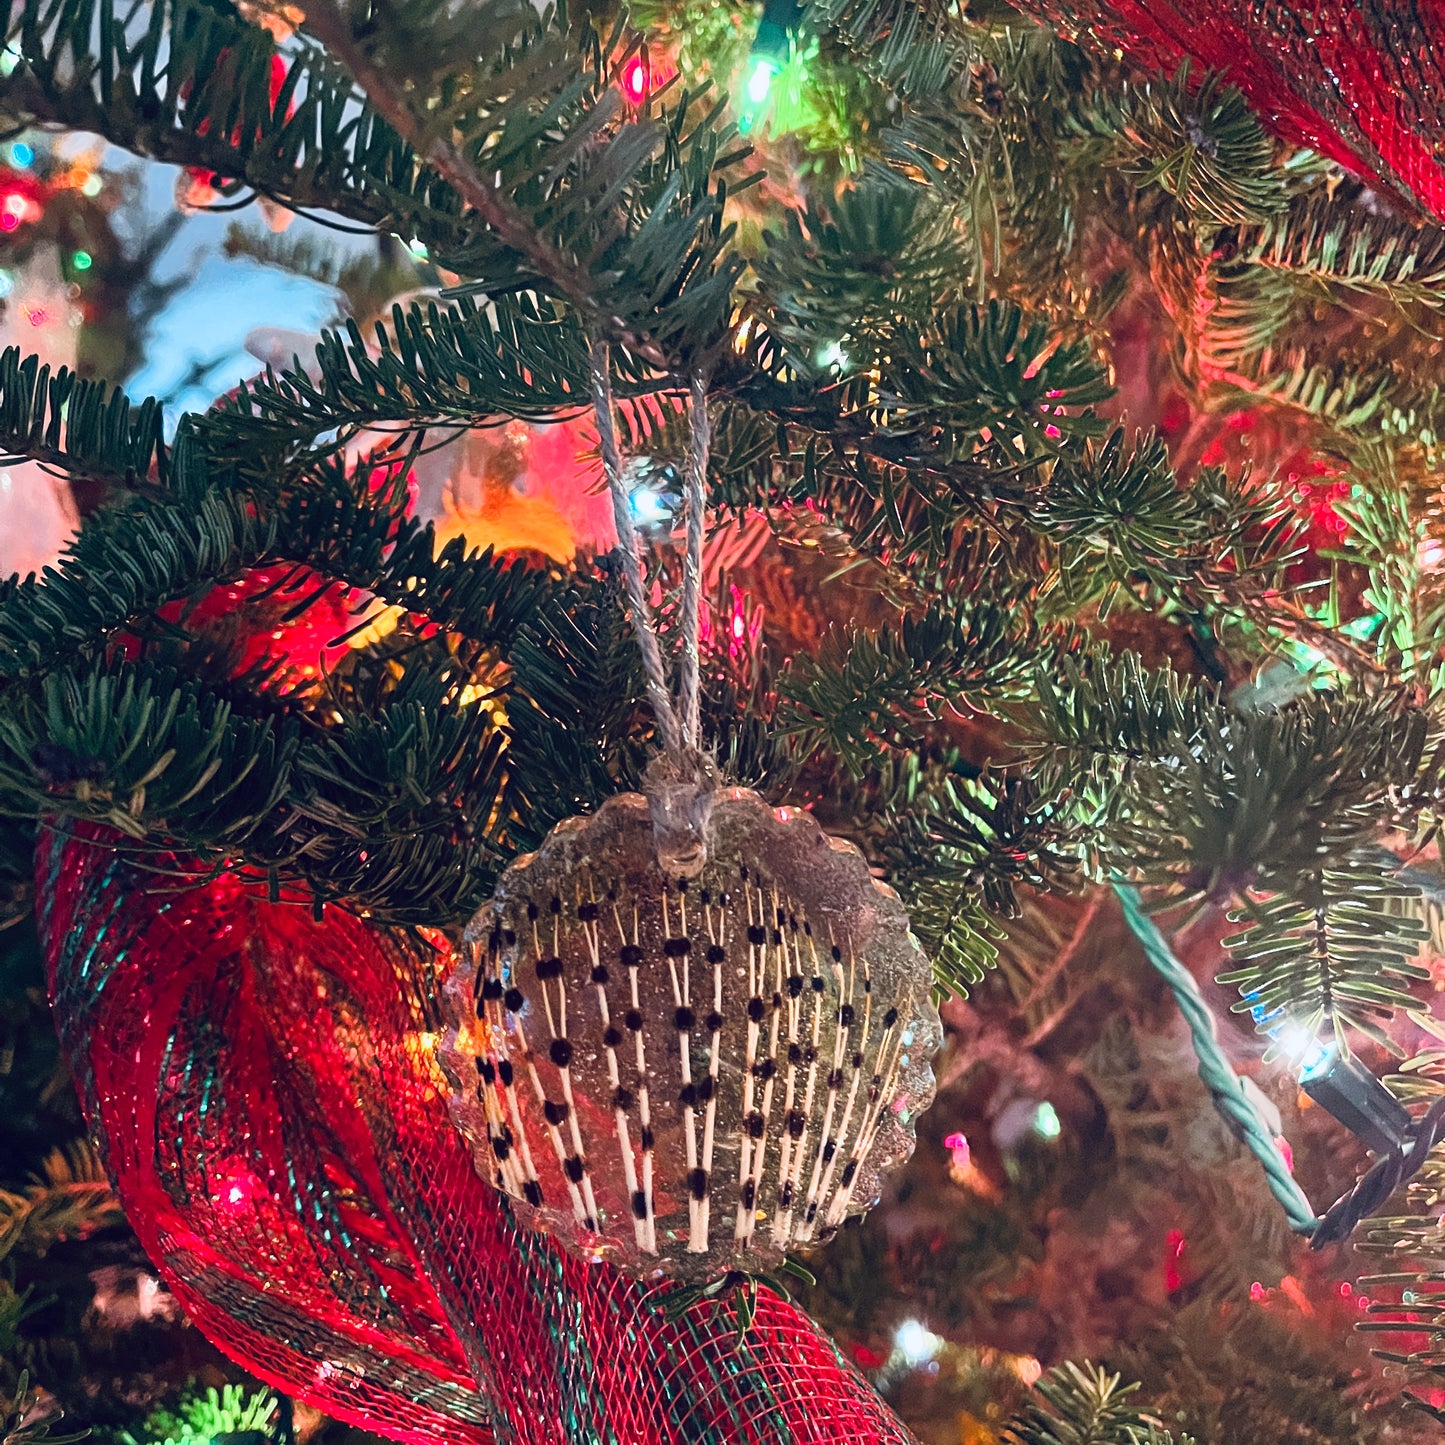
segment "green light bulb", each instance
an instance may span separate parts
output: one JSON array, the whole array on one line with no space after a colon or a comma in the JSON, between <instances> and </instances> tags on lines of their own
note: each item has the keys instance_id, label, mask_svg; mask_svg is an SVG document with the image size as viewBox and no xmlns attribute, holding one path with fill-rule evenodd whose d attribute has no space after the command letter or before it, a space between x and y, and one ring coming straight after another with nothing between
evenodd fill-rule
<instances>
[{"instance_id":1,"label":"green light bulb","mask_svg":"<svg viewBox=\"0 0 1445 1445\"><path fill-rule=\"evenodd\" d=\"M769 57L759 57L755 62L746 84L745 93L747 101L753 106L762 106L767 100L778 68L776 61Z\"/></svg>"}]
</instances>

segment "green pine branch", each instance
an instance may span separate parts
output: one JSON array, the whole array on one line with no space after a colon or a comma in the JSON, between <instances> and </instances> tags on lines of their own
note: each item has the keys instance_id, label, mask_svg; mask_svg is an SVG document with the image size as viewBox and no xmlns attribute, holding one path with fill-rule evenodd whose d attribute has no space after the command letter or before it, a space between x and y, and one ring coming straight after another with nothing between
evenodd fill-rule
<instances>
[{"instance_id":1,"label":"green pine branch","mask_svg":"<svg viewBox=\"0 0 1445 1445\"><path fill-rule=\"evenodd\" d=\"M1070 119L1077 133L1102 144L1091 158L1097 164L1119 168L1142 188L1157 186L1174 199L1193 224L1203 229L1263 222L1283 210L1289 201L1278 162L1279 149L1240 91L1212 73L1194 77L1186 63L1171 79L1128 81L1114 90L1097 89L1077 105ZM1072 159L1084 158L1076 147Z\"/></svg>"},{"instance_id":2,"label":"green pine branch","mask_svg":"<svg viewBox=\"0 0 1445 1445\"><path fill-rule=\"evenodd\" d=\"M1438 312L1445 303L1445 229L1399 217L1374 214L1359 205L1314 193L1300 198L1287 212L1273 216L1256 227L1241 230L1233 239L1222 272L1226 275L1258 269L1281 276L1299 293L1329 296L1339 292L1384 298L1400 309L1419 307Z\"/></svg>"},{"instance_id":3,"label":"green pine branch","mask_svg":"<svg viewBox=\"0 0 1445 1445\"><path fill-rule=\"evenodd\" d=\"M521 563L501 564L488 552L469 551L463 538L455 538L436 556L432 528L402 516L397 488L373 492L369 484L347 479L338 461L314 466L304 482L276 498L204 483L204 477L187 465L178 466L173 495L133 499L94 518L43 581L26 580L0 596L0 678L47 670L78 654L92 653L128 624L154 613L162 606L275 562L307 565L329 580L343 582L482 644L507 643L551 584ZM195 453L189 442L176 447L183 462Z\"/></svg>"},{"instance_id":4,"label":"green pine branch","mask_svg":"<svg viewBox=\"0 0 1445 1445\"><path fill-rule=\"evenodd\" d=\"M905 616L898 625L870 633L854 626L829 632L816 653L796 657L777 679L781 703L776 725L799 738L803 752L824 744L858 777L876 765L879 749L915 746L946 708L990 711L1025 692L1042 657L1063 655L1071 643L1067 629L1039 628L1027 595L999 590L994 596L951 594L933 601L920 615Z\"/></svg>"},{"instance_id":5,"label":"green pine branch","mask_svg":"<svg viewBox=\"0 0 1445 1445\"><path fill-rule=\"evenodd\" d=\"M733 146L716 110L690 124L686 97L668 113L629 117L613 81L635 44L509 0L484 0L461 32L442 6L412 8L404 23L387 12L320 4L308 13L308 30L334 51L299 42L282 52L287 74L273 105L270 92L274 44L264 30L205 0L174 0L152 7L145 27L129 24L104 0L97 11L88 0L10 0L4 38L21 60L0 82L0 107L18 121L92 131L135 153L204 171L295 208L314 208L423 241L440 263L491 290L541 289L570 301L594 328L657 361L714 344L726 319L739 262L726 257L725 175L745 151ZM442 106L412 110L427 85L407 90L396 77L413 75L445 87ZM358 106L357 84L372 104Z\"/></svg>"},{"instance_id":6,"label":"green pine branch","mask_svg":"<svg viewBox=\"0 0 1445 1445\"><path fill-rule=\"evenodd\" d=\"M167 470L167 452L162 440L160 404L149 398L134 406L123 393L102 383L85 381L63 367L54 374L34 356L23 356L17 347L7 347L0 356L0 454L9 459L38 461L77 480L96 480L131 488L152 478L164 482Z\"/></svg>"},{"instance_id":7,"label":"green pine branch","mask_svg":"<svg viewBox=\"0 0 1445 1445\"><path fill-rule=\"evenodd\" d=\"M1048 1371L1035 1387L1035 1396L1007 1426L1003 1437L1004 1445L1175 1445L1175 1437L1161 1426L1161 1421L1135 1406L1133 1398L1140 1386L1121 1383L1120 1376L1088 1363L1082 1366L1070 1362ZM1187 1438L1181 1438L1177 1445L1193 1445Z\"/></svg>"},{"instance_id":8,"label":"green pine branch","mask_svg":"<svg viewBox=\"0 0 1445 1445\"><path fill-rule=\"evenodd\" d=\"M91 659L6 687L0 721L0 813L14 817L69 816L104 824L134 839L165 839L202 853L246 844L285 795L299 740L296 723L278 715L241 716L226 697L176 670L118 660Z\"/></svg>"},{"instance_id":9,"label":"green pine branch","mask_svg":"<svg viewBox=\"0 0 1445 1445\"><path fill-rule=\"evenodd\" d=\"M40 1408L38 1393L30 1388L28 1371L21 1371L15 1395L0 1415L0 1445L72 1445L88 1436L89 1429L62 1433L51 1433L63 1414L59 1410Z\"/></svg>"},{"instance_id":10,"label":"green pine branch","mask_svg":"<svg viewBox=\"0 0 1445 1445\"><path fill-rule=\"evenodd\" d=\"M82 1238L93 1231L120 1223L124 1216L97 1150L88 1140L79 1140L50 1152L33 1181L18 1192L0 1189L0 1261L13 1253L41 1255L60 1240Z\"/></svg>"},{"instance_id":11,"label":"green pine branch","mask_svg":"<svg viewBox=\"0 0 1445 1445\"><path fill-rule=\"evenodd\" d=\"M355 323L323 333L310 364L265 374L237 388L216 410L197 420L198 430L221 455L242 454L256 446L309 445L325 432L337 432L336 447L363 429L382 428L399 433L427 428L481 426L505 417L545 421L588 408L588 340L577 315L542 297L503 296L481 305L467 297L443 307L431 300L392 308L390 326L377 325L370 343ZM624 397L656 391L664 386L624 355L618 358L618 393Z\"/></svg>"},{"instance_id":12,"label":"green pine branch","mask_svg":"<svg viewBox=\"0 0 1445 1445\"><path fill-rule=\"evenodd\" d=\"M1233 964L1217 981L1237 986L1242 996L1235 1011L1249 1011L1271 1028L1286 1014L1312 1033L1328 1027L1342 1046L1348 1048L1344 1030L1351 1026L1393 1050L1383 1026L1395 1012L1412 1006L1411 985L1431 977L1428 968L1412 962L1428 933L1423 923L1399 905L1418 895L1418 887L1395 876L1398 870L1380 865L1371 857L1357 857L1291 881L1289 891L1260 898L1246 892L1241 907L1229 913L1232 921L1247 923L1245 931L1224 940Z\"/></svg>"}]
</instances>

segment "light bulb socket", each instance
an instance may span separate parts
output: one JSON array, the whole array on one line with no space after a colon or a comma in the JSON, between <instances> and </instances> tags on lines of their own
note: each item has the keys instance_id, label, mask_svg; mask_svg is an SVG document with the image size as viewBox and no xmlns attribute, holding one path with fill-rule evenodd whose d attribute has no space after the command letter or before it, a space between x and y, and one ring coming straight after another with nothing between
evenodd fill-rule
<instances>
[{"instance_id":1,"label":"light bulb socket","mask_svg":"<svg viewBox=\"0 0 1445 1445\"><path fill-rule=\"evenodd\" d=\"M780 64L787 59L790 32L796 29L801 16L802 7L798 0L767 0L749 56L754 60L766 58Z\"/></svg>"},{"instance_id":2,"label":"light bulb socket","mask_svg":"<svg viewBox=\"0 0 1445 1445\"><path fill-rule=\"evenodd\" d=\"M1336 1056L1324 1067L1310 1071L1300 1082L1307 1095L1353 1132L1374 1153L1384 1155L1399 1147L1408 1135L1413 1122L1407 1110L1356 1057L1343 1058Z\"/></svg>"}]
</instances>

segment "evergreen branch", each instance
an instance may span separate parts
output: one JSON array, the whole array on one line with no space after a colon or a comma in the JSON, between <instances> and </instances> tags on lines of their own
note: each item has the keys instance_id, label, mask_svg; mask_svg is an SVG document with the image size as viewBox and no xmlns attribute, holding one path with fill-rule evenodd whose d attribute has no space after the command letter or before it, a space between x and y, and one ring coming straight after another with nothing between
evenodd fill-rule
<instances>
[{"instance_id":1,"label":"evergreen branch","mask_svg":"<svg viewBox=\"0 0 1445 1445\"><path fill-rule=\"evenodd\" d=\"M810 0L802 24L809 33L828 33L846 48L852 62L900 96L913 101L937 95L965 69L972 50L956 23L954 12L945 0Z\"/></svg>"},{"instance_id":2,"label":"evergreen branch","mask_svg":"<svg viewBox=\"0 0 1445 1445\"><path fill-rule=\"evenodd\" d=\"M19 1193L0 1190L0 1262L16 1251L41 1256L57 1241L79 1237L123 1221L121 1207L94 1146L87 1140L78 1140L65 1149L55 1148L42 1163L40 1175Z\"/></svg>"},{"instance_id":3,"label":"evergreen branch","mask_svg":"<svg viewBox=\"0 0 1445 1445\"><path fill-rule=\"evenodd\" d=\"M593 810L613 793L640 785L649 738L640 655L627 624L621 589L614 578L581 583L572 595L540 609L512 648L513 690L508 702L511 770L508 785L508 805L519 850L535 847L550 828L567 816Z\"/></svg>"},{"instance_id":4,"label":"evergreen branch","mask_svg":"<svg viewBox=\"0 0 1445 1445\"><path fill-rule=\"evenodd\" d=\"M1422 923L1398 907L1401 900L1418 896L1418 889L1369 858L1351 859L1295 881L1289 893L1263 898L1245 894L1242 906L1230 913L1231 921L1248 923L1245 931L1224 940L1233 966L1218 977L1221 983L1237 986L1242 996L1234 1010L1252 1012L1265 1030L1277 1027L1282 1016L1292 1017L1312 1034L1329 1025L1342 1049L1348 1049L1343 1029L1353 1026L1391 1048L1379 1023L1412 1003L1408 985L1430 976L1428 969L1411 962L1428 932Z\"/></svg>"},{"instance_id":5,"label":"evergreen branch","mask_svg":"<svg viewBox=\"0 0 1445 1445\"><path fill-rule=\"evenodd\" d=\"M227 699L171 669L101 659L76 663L33 682L9 687L0 721L0 813L18 817L68 816L105 824L134 839L159 836L205 854L243 843L284 796L299 738L295 723L281 718L238 716Z\"/></svg>"},{"instance_id":6,"label":"evergreen branch","mask_svg":"<svg viewBox=\"0 0 1445 1445\"><path fill-rule=\"evenodd\" d=\"M1137 654L1125 653L1115 659L1103 653L1063 659L1056 671L1039 669L1034 681L1034 698L1027 710L1015 709L1013 714L1027 737L1025 751L1046 794L1071 787L1081 795L1081 808L1095 810L1091 820L1104 829L1128 813L1134 799L1146 792L1156 764L1171 769L1200 746L1207 716L1220 705L1217 696L1168 668L1146 669Z\"/></svg>"},{"instance_id":7,"label":"evergreen branch","mask_svg":"<svg viewBox=\"0 0 1445 1445\"><path fill-rule=\"evenodd\" d=\"M188 594L199 585L223 582L274 553L280 531L278 517L263 520L243 495L211 489L192 504L145 498L87 525L43 580L27 579L0 600L0 676L16 677L61 665L69 657L98 648L130 619L153 612L170 599Z\"/></svg>"},{"instance_id":8,"label":"evergreen branch","mask_svg":"<svg viewBox=\"0 0 1445 1445\"><path fill-rule=\"evenodd\" d=\"M154 467L157 479L165 481L168 457L161 436L162 417L159 403L151 398L134 407L122 393L101 383L84 381L64 367L54 374L34 356L23 357L18 347L8 347L0 356L0 457L36 460L78 479L96 479L131 487L148 479Z\"/></svg>"},{"instance_id":9,"label":"evergreen branch","mask_svg":"<svg viewBox=\"0 0 1445 1445\"><path fill-rule=\"evenodd\" d=\"M324 726L307 729L284 715L243 717L220 689L165 668L119 660L78 664L8 693L0 725L0 813L21 817L76 817L118 829L130 839L219 861L222 856L308 888L317 900L339 900L388 924L414 924L467 916L482 904L507 856L506 759L496 721L467 686L467 668L420 667L367 713L333 700Z\"/></svg>"},{"instance_id":10,"label":"evergreen branch","mask_svg":"<svg viewBox=\"0 0 1445 1445\"><path fill-rule=\"evenodd\" d=\"M216 487L166 498L142 499L93 519L43 581L28 579L0 597L0 678L54 667L76 654L94 651L126 624L154 613L161 606L275 561L308 565L325 577L361 589L482 644L505 643L532 611L550 583L521 563L499 564L489 552L469 553L464 538L455 538L435 557L432 527L398 517L394 498L371 495L335 466L313 472L309 484L270 502Z\"/></svg>"},{"instance_id":11,"label":"evergreen branch","mask_svg":"<svg viewBox=\"0 0 1445 1445\"><path fill-rule=\"evenodd\" d=\"M587 339L576 316L544 298L522 295L495 299L483 307L466 297L443 309L432 300L392 308L391 327L378 326L370 346L354 322L320 337L312 366L271 372L238 387L218 409L196 420L199 433L223 454L243 454L258 443L311 442L323 432L336 431L337 445L360 430L389 424L399 430L443 426L479 426L504 416L547 421L588 406ZM658 390L624 355L619 378L624 396Z\"/></svg>"},{"instance_id":12,"label":"evergreen branch","mask_svg":"<svg viewBox=\"0 0 1445 1445\"><path fill-rule=\"evenodd\" d=\"M1119 1375L1110 1375L1100 1366L1067 1363L1049 1370L1034 1388L1035 1396L1008 1425L1003 1436L1003 1445L1174 1445L1174 1437L1162 1428L1159 1420L1134 1406L1132 1399L1140 1387L1136 1384L1123 1385ZM1193 1445L1185 1438L1177 1445Z\"/></svg>"},{"instance_id":13,"label":"evergreen branch","mask_svg":"<svg viewBox=\"0 0 1445 1445\"><path fill-rule=\"evenodd\" d=\"M1152 435L1137 439L1132 449L1125 449L1123 429L1117 429L1099 446L1090 443L1059 458L1029 522L1058 543L1060 588L1071 609L1100 597L1104 611L1115 596L1128 594L1143 581L1163 599L1192 611L1211 589L1224 601L1236 602L1244 588L1278 587L1286 563L1296 556L1299 524L1286 502L1231 483L1219 469L1202 468L1185 488L1179 485L1162 440Z\"/></svg>"},{"instance_id":14,"label":"evergreen branch","mask_svg":"<svg viewBox=\"0 0 1445 1445\"><path fill-rule=\"evenodd\" d=\"M686 96L670 116L625 118L623 97L610 82L637 44L605 45L585 30L570 42L586 78L549 97L537 115L524 105L533 71L545 74L548 37L534 40L532 52L510 56L504 78L453 66L440 107L415 84L414 65L386 64L387 55L400 47L413 62L422 58L412 14L403 23L380 4L365 7L363 44L352 14L335 0L322 0L306 24L349 69L378 110L489 230L451 258L454 266L491 293L503 285L495 255L498 248L522 258L524 274L510 284L542 285L577 308L589 333L614 342L659 367L719 343L742 262L721 256L730 231L721 224L727 188L719 176L746 152L724 153L731 133L719 127L720 105L688 131ZM566 109L576 107L575 128L558 141L544 139ZM508 134L508 120L526 139Z\"/></svg>"},{"instance_id":15,"label":"evergreen branch","mask_svg":"<svg viewBox=\"0 0 1445 1445\"><path fill-rule=\"evenodd\" d=\"M345 67L386 122L491 230L499 241L524 257L539 277L545 278L587 315L593 310L593 287L585 271L564 257L546 237L538 233L502 190L500 177L488 183L450 140L432 133L436 120L419 118L400 74L384 72L356 35L352 16L344 5L333 0L312 0L306 11L306 26ZM643 339L623 333L616 337L631 349L660 362L660 353ZM617 318L603 317L603 324L611 328ZM367 22L375 26L375 14Z\"/></svg>"},{"instance_id":16,"label":"evergreen branch","mask_svg":"<svg viewBox=\"0 0 1445 1445\"><path fill-rule=\"evenodd\" d=\"M816 201L805 216L788 213L784 230L765 232L765 249L755 263L758 290L752 308L771 334L782 342L791 365L802 374L828 378L869 369L880 355L888 353L891 334L903 317L923 324L936 314L939 297L956 265L956 240L941 220L935 199L926 187L885 173L871 173L820 211Z\"/></svg>"},{"instance_id":17,"label":"evergreen branch","mask_svg":"<svg viewBox=\"0 0 1445 1445\"><path fill-rule=\"evenodd\" d=\"M291 56L287 81L273 106L270 89L276 47L268 34L229 9L198 0L172 0L150 7L147 23L139 28L117 13L111 0L9 1L5 9L5 41L22 60L0 82L0 105L18 121L94 132L139 155L216 175L224 183L242 183L293 206L316 206L371 225L389 218L407 195L411 214L426 213L435 230L449 220L455 240L456 199L438 190L436 178L417 174L414 161L374 113L355 114L351 80L317 52Z\"/></svg>"},{"instance_id":18,"label":"evergreen branch","mask_svg":"<svg viewBox=\"0 0 1445 1445\"><path fill-rule=\"evenodd\" d=\"M1106 858L1151 882L1172 885L1187 897L1237 901L1230 918L1250 926L1227 942L1234 965L1220 980L1238 986L1245 1008L1268 1030L1286 1013L1312 1031L1327 1023L1341 1039L1348 1026L1381 1038L1378 1019L1409 1003L1408 985L1426 972L1412 961L1425 930L1398 905L1418 891L1365 851L1385 819L1429 786L1432 734L1427 717L1391 696L1331 698L1311 693L1283 708L1242 711L1206 690L1182 692L1171 673L1148 675L1126 660L1087 672L1066 664L1063 688L1041 678L1033 748L1044 787L1089 782L1079 806Z\"/></svg>"},{"instance_id":19,"label":"evergreen branch","mask_svg":"<svg viewBox=\"0 0 1445 1445\"><path fill-rule=\"evenodd\" d=\"M784 732L804 736L806 750L822 742L858 777L876 763L877 747L916 744L926 725L940 718L945 707L986 709L1025 691L1042 654L1061 655L1071 643L1066 629L1040 629L1022 596L989 598L954 595L933 601L922 615L905 617L899 625L870 634L855 627L829 632L816 656L798 655L777 680L781 704L776 723Z\"/></svg>"},{"instance_id":20,"label":"evergreen branch","mask_svg":"<svg viewBox=\"0 0 1445 1445\"><path fill-rule=\"evenodd\" d=\"M612 79L631 46L605 44L585 25L571 28L510 0L484 0L461 31L437 8L400 26L377 21L363 46L348 13L329 3L310 18L362 73L388 114L357 102L354 80L318 46L297 44L274 104L270 92L274 46L265 32L202 0L166 0L140 29L117 17L109 0L26 0L9 0L5 37L22 60L0 83L0 104L18 118L96 132L140 154L200 169L295 207L313 206L424 241L437 261L493 291L536 288L571 300L594 325L654 361L717 342L741 263L721 257L729 234L721 219L727 188L719 176L737 160L716 108L688 130L689 97L660 118L624 119ZM405 49L407 64L392 68L383 60L388 45ZM402 93L393 72L411 76L415 92ZM450 48L426 42L449 29Z\"/></svg>"},{"instance_id":21,"label":"evergreen branch","mask_svg":"<svg viewBox=\"0 0 1445 1445\"><path fill-rule=\"evenodd\" d=\"M1257 227L1237 232L1229 241L1229 259L1220 269L1225 277L1257 268L1280 275L1297 288L1311 288L1328 296L1337 290L1383 297L1399 308L1421 306L1438 311L1445 303L1445 228L1420 224L1406 218L1373 214L1356 201L1345 203L1327 196L1309 195Z\"/></svg>"},{"instance_id":22,"label":"evergreen branch","mask_svg":"<svg viewBox=\"0 0 1445 1445\"><path fill-rule=\"evenodd\" d=\"M996 960L998 943L1005 935L993 915L1017 916L1020 886L1049 891L1070 882L1075 866L1074 850L1052 808L1042 805L1030 779L967 778L950 774L932 787L889 800L888 812L895 814L893 852L901 857L894 880L907 900L913 927L926 942L933 962L936 988L943 995L963 996ZM916 768L904 773L905 784L916 777Z\"/></svg>"},{"instance_id":23,"label":"evergreen branch","mask_svg":"<svg viewBox=\"0 0 1445 1445\"><path fill-rule=\"evenodd\" d=\"M1276 163L1276 146L1241 92L1213 73L1193 78L1186 62L1172 79L1125 84L1113 92L1097 91L1071 117L1078 132L1112 142L1103 163L1119 166L1141 186L1158 185L1170 194L1197 225L1206 228L1257 223L1282 210L1288 201Z\"/></svg>"},{"instance_id":24,"label":"evergreen branch","mask_svg":"<svg viewBox=\"0 0 1445 1445\"><path fill-rule=\"evenodd\" d=\"M60 1419L63 1413L57 1409L40 1409L37 1393L29 1388L29 1371L21 1371L13 1398L0 1415L0 1445L73 1445L89 1436L89 1428L57 1435L51 1429Z\"/></svg>"},{"instance_id":25,"label":"evergreen branch","mask_svg":"<svg viewBox=\"0 0 1445 1445\"><path fill-rule=\"evenodd\" d=\"M318 899L336 899L391 924L435 924L438 919L466 919L482 905L509 853L499 842L509 820L500 807L509 767L502 735L490 710L467 690L467 671L456 666L409 671L400 689L369 713L347 712L297 752L284 808L275 819L274 837L260 846L270 866L305 882Z\"/></svg>"}]
</instances>

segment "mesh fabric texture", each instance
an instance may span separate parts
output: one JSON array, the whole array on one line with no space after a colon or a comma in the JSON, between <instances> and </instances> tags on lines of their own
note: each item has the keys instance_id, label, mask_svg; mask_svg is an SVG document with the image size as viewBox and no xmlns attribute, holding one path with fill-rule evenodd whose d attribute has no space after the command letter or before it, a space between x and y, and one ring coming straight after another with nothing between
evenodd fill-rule
<instances>
[{"instance_id":1,"label":"mesh fabric texture","mask_svg":"<svg viewBox=\"0 0 1445 1445\"><path fill-rule=\"evenodd\" d=\"M1128 49L1146 66L1172 74L1185 57L1226 77L1243 91L1267 126L1285 138L1318 151L1440 219L1445 219L1445 154L1440 139L1445 123L1445 0L1176 0L1020 0L1019 6L1069 31L1086 28L1107 46Z\"/></svg>"}]
</instances>

